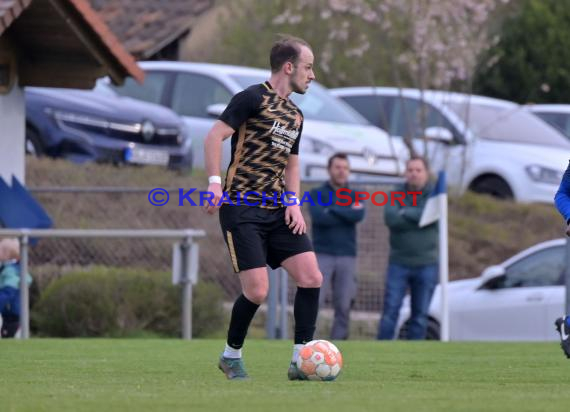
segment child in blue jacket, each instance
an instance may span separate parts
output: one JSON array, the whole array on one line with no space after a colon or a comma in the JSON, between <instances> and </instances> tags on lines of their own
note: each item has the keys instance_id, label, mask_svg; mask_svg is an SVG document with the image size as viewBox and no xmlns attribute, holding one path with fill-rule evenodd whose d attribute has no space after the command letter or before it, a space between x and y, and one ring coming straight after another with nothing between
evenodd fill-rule
<instances>
[{"instance_id":1,"label":"child in blue jacket","mask_svg":"<svg viewBox=\"0 0 570 412\"><path fill-rule=\"evenodd\" d=\"M2 239L0 242L0 310L1 338L13 337L19 328L20 308L20 287L19 242L15 239ZM32 282L29 273L26 280L28 285Z\"/></svg>"}]
</instances>

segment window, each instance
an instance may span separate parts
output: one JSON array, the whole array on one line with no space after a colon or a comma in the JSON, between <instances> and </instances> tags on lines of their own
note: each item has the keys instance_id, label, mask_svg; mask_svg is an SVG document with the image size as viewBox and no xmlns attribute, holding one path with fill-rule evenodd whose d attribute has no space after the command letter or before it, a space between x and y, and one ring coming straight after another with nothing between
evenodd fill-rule
<instances>
[{"instance_id":1,"label":"window","mask_svg":"<svg viewBox=\"0 0 570 412\"><path fill-rule=\"evenodd\" d=\"M127 78L122 86L116 86L111 84L111 86L119 95L126 96L136 99L159 104L161 103L168 78L168 74L163 72L145 72L145 79L143 85L139 84L137 81L130 77Z\"/></svg>"},{"instance_id":2,"label":"window","mask_svg":"<svg viewBox=\"0 0 570 412\"><path fill-rule=\"evenodd\" d=\"M390 115L389 110L389 106L386 102L386 97L375 95L358 95L356 96L342 96L342 99L346 102L363 116L371 123L385 130L389 130L388 125L388 120Z\"/></svg>"},{"instance_id":3,"label":"window","mask_svg":"<svg viewBox=\"0 0 570 412\"><path fill-rule=\"evenodd\" d=\"M539 112L535 112L536 115L564 134L568 138L570 138L570 114L566 113L557 113Z\"/></svg>"},{"instance_id":4,"label":"window","mask_svg":"<svg viewBox=\"0 0 570 412\"><path fill-rule=\"evenodd\" d=\"M455 141L460 140L458 133L451 123L435 108L427 102L423 102L424 109L425 122L422 121L422 102L417 99L395 96L386 97L387 101L386 104L391 106L392 110L390 116L390 134L395 136L419 138L423 137L423 123L425 124L425 128L434 127L443 127L448 129L453 134Z\"/></svg>"},{"instance_id":5,"label":"window","mask_svg":"<svg viewBox=\"0 0 570 412\"><path fill-rule=\"evenodd\" d=\"M501 287L505 288L520 287L535 287L561 285L563 280L565 265L565 249L562 245L542 250L526 257L507 267L505 279Z\"/></svg>"},{"instance_id":6,"label":"window","mask_svg":"<svg viewBox=\"0 0 570 412\"><path fill-rule=\"evenodd\" d=\"M172 109L179 114L185 116L208 118L207 107L213 104L228 104L232 97L232 93L230 93L226 87L216 80L208 76L191 73L182 73L177 76L173 90L172 103Z\"/></svg>"}]
</instances>

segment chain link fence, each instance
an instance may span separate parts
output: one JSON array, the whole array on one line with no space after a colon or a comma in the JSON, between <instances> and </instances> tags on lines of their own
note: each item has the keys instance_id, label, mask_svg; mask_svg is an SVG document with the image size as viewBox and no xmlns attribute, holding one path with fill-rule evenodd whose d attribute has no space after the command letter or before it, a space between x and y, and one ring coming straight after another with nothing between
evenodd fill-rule
<instances>
[{"instance_id":1,"label":"chain link fence","mask_svg":"<svg viewBox=\"0 0 570 412\"><path fill-rule=\"evenodd\" d=\"M187 201L183 206L179 206L179 188L166 188L170 195L169 202L163 206L153 206L148 199L150 188L77 188L67 187L47 188L31 188L32 194L44 207L53 220L55 228L96 229L181 229L185 228L202 229L206 230L206 237L200 240L200 257L199 280L215 282L222 288L227 301L231 303L240 292L239 278L234 275L225 243L220 230L218 217L205 214L199 206L190 206ZM161 270L170 271L172 263L172 245L168 241L151 239L42 239L30 250L30 267L36 281L36 288L41 291L50 281L72 271L97 265ZM385 270L389 251L388 242L388 231L383 222L383 208L367 203L366 218L358 226L358 292L354 304L353 321L354 335L361 337L371 337L375 335L379 313L382 302ZM391 189L385 185L358 184L354 189L372 192ZM326 329L329 323L326 319L332 318L330 295L322 312ZM288 294L290 305L294 300L295 286L290 281ZM303 213L310 228L310 215L306 204ZM303 190L308 191L317 184L303 184ZM199 205L199 196L194 194L190 197ZM32 292L32 304L36 295Z\"/></svg>"}]
</instances>

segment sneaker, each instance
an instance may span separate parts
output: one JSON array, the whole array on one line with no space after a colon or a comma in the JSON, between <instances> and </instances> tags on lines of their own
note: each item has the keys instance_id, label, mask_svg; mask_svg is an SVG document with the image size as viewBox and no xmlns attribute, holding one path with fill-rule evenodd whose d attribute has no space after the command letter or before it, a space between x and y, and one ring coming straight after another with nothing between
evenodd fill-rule
<instances>
[{"instance_id":1,"label":"sneaker","mask_svg":"<svg viewBox=\"0 0 570 412\"><path fill-rule=\"evenodd\" d=\"M226 358L221 355L219 361L218 368L225 374L228 379L233 380L246 380L250 378L245 369L243 362L241 358Z\"/></svg>"},{"instance_id":2,"label":"sneaker","mask_svg":"<svg viewBox=\"0 0 570 412\"><path fill-rule=\"evenodd\" d=\"M569 327L570 317L568 316L564 316L566 317L558 318L555 322L556 329L560 335L561 343L560 342L561 347L565 354L567 358L570 358L570 325Z\"/></svg>"},{"instance_id":3,"label":"sneaker","mask_svg":"<svg viewBox=\"0 0 570 412\"><path fill-rule=\"evenodd\" d=\"M287 375L289 380L304 380L304 378L298 369L297 365L295 362L291 362L289 367L288 370Z\"/></svg>"}]
</instances>

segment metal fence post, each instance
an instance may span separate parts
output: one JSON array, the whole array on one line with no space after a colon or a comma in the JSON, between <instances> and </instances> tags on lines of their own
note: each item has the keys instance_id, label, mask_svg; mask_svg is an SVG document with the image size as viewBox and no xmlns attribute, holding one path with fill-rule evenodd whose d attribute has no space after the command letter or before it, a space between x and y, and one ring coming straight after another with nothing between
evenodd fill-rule
<instances>
[{"instance_id":1,"label":"metal fence post","mask_svg":"<svg viewBox=\"0 0 570 412\"><path fill-rule=\"evenodd\" d=\"M269 283L269 287L267 305L266 330L266 334L268 339L276 339L276 314L277 310L278 290L279 283L277 277L279 273L275 270L269 270L268 273Z\"/></svg>"},{"instance_id":2,"label":"metal fence post","mask_svg":"<svg viewBox=\"0 0 570 412\"><path fill-rule=\"evenodd\" d=\"M279 268L278 272L280 279L280 338L283 339L288 339L288 311L287 313L288 305L288 273L283 268Z\"/></svg>"},{"instance_id":3,"label":"metal fence post","mask_svg":"<svg viewBox=\"0 0 570 412\"><path fill-rule=\"evenodd\" d=\"M182 335L183 339L190 340L192 337L192 315L191 311L192 307L192 283L189 274L189 259L190 245L189 240L186 236L179 246L180 250L180 271L181 269L180 277L180 281L182 285Z\"/></svg>"},{"instance_id":4,"label":"metal fence post","mask_svg":"<svg viewBox=\"0 0 570 412\"><path fill-rule=\"evenodd\" d=\"M28 253L29 239L27 234L22 234L20 238L20 331L22 339L28 339L30 334L29 321L29 293L27 281L28 267Z\"/></svg>"}]
</instances>

